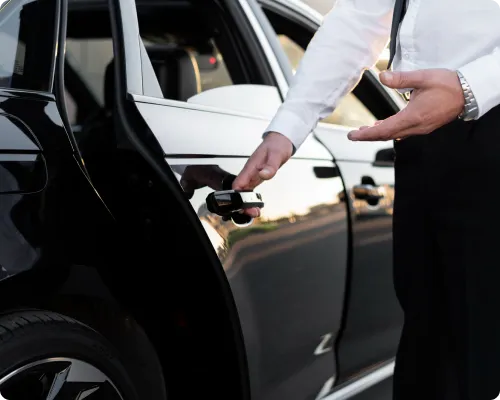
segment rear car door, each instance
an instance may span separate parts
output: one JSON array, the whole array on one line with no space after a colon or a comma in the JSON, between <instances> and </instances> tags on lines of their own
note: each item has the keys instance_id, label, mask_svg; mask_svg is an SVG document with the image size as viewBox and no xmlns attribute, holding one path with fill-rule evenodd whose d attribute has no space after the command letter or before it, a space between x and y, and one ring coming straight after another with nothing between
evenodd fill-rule
<instances>
[{"instance_id":1,"label":"rear car door","mask_svg":"<svg viewBox=\"0 0 500 400\"><path fill-rule=\"evenodd\" d=\"M394 154L391 142L353 143L346 138L349 129L372 124L378 119L384 119L398 111L405 104L396 94L386 91L380 84L375 70L368 70L357 87L341 101L334 113L320 123L314 134L332 152L347 190L347 196L341 200L349 204L352 228L352 254L342 330L338 344L338 384L357 379L368 371L374 371L382 366L389 366L383 370L390 374L402 324L402 314L392 285L392 216L394 196ZM260 4L278 37L279 42L293 68L297 67L306 48L322 19L321 15L303 4L290 0L260 0Z\"/></svg>"},{"instance_id":2,"label":"rear car door","mask_svg":"<svg viewBox=\"0 0 500 400\"><path fill-rule=\"evenodd\" d=\"M251 153L261 141L261 135L269 121L268 117L216 106L228 101L253 101L246 94L265 93L260 102L281 96L273 85L279 86L280 78L269 73L269 64L277 61L263 57L267 50L260 47L249 21L245 2L170 2L163 2L154 8L151 2L136 2L141 32L134 31L137 22L132 1L120 0L120 14L124 25L127 95L163 149L165 161L169 164L199 220L228 280L237 309L245 343L252 397L256 399L310 399L320 397L329 391L336 375L333 344L338 333L342 314L348 245L348 228L347 207L341 200L344 187L331 154L312 136L271 182L261 185L258 190L265 202L261 217L243 226L214 214L207 209L206 198L213 191L222 189L225 176L238 174ZM170 26L162 22L163 33L155 31L155 23L168 15ZM208 46L213 52L206 65L203 50ZM166 43L164 38L177 38Z\"/></svg>"},{"instance_id":3,"label":"rear car door","mask_svg":"<svg viewBox=\"0 0 500 400\"><path fill-rule=\"evenodd\" d=\"M54 80L61 8L58 0L12 0L0 2L0 227L0 279L43 265L57 265L65 254L63 242L57 243L62 238L57 234L64 230L62 217L67 209L61 201L56 214L55 204L68 193L64 186L69 182L76 182L75 176L83 177L74 159L72 146L63 126L55 96L56 86ZM50 250L59 247L58 253Z\"/></svg>"}]
</instances>

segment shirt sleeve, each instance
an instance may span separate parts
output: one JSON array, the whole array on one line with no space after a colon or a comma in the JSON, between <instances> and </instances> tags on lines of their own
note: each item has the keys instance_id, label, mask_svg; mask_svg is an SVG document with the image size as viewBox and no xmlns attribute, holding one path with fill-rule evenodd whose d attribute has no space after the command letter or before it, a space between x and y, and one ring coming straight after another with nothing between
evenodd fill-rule
<instances>
[{"instance_id":1,"label":"shirt sleeve","mask_svg":"<svg viewBox=\"0 0 500 400\"><path fill-rule=\"evenodd\" d=\"M476 118L480 118L494 107L500 104L500 48L496 48L492 53L485 55L467 64L459 69L469 85L476 100L478 107L478 114Z\"/></svg>"},{"instance_id":2,"label":"shirt sleeve","mask_svg":"<svg viewBox=\"0 0 500 400\"><path fill-rule=\"evenodd\" d=\"M387 44L389 39L395 0L338 0L337 4L326 16L321 26L312 39L299 65L284 102L266 130L264 136L270 132L278 132L289 138L297 150L320 120L331 114L341 99L354 88L359 81L364 70L374 65Z\"/></svg>"}]
</instances>

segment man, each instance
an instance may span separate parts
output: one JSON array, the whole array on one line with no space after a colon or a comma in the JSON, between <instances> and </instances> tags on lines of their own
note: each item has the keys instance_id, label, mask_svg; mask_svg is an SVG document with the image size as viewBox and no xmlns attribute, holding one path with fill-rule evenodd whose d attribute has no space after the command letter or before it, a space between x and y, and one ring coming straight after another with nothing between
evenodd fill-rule
<instances>
[{"instance_id":1,"label":"man","mask_svg":"<svg viewBox=\"0 0 500 400\"><path fill-rule=\"evenodd\" d=\"M250 158L232 186L236 189L252 189L265 180L271 179L302 143L320 120L329 115L339 102L355 85L364 69L374 64L386 45L392 28L391 46L394 57L394 71L381 73L382 84L411 94L407 107L396 115L369 127L349 132L352 141L377 141L394 140L396 156L396 199L394 213L394 279L396 292L405 314L405 321L396 361L394 381L394 398L398 400L491 400L498 396L500 385L500 262L497 252L500 242L500 182L500 8L498 0L339 0L308 47L286 99L265 133L263 142ZM259 216L259 209L248 210L251 216Z\"/></svg>"}]
</instances>

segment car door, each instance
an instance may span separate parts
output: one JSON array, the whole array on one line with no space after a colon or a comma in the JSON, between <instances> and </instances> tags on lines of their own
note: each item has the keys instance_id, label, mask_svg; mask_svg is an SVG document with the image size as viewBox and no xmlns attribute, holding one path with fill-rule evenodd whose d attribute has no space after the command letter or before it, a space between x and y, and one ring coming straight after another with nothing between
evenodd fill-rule
<instances>
[{"instance_id":1,"label":"car door","mask_svg":"<svg viewBox=\"0 0 500 400\"><path fill-rule=\"evenodd\" d=\"M64 256L64 242L58 234L64 230L63 222L66 206L61 200L68 192L65 183L78 181L75 176L83 177L73 157L73 149L64 128L54 94L57 89L54 80L59 29L60 5L58 0L11 0L0 4L0 142L0 279L44 265L57 265Z\"/></svg>"},{"instance_id":2,"label":"car door","mask_svg":"<svg viewBox=\"0 0 500 400\"><path fill-rule=\"evenodd\" d=\"M140 38L141 32L133 32L138 20L129 10L134 8L133 2L120 0L121 19L127 18L127 30L124 34L128 97L162 148L165 161L170 167L205 232L205 240L209 242L231 289L232 300L236 306L245 344L252 399L312 399L329 392L336 373L333 344L339 330L343 306L345 277L348 253L348 209L338 196L345 188L331 155L319 141L311 137L273 180L257 187L265 202L261 217L251 221L226 220L208 210L206 199L210 193L224 188L225 178L238 174L252 152L261 141L261 136L270 118L216 106L226 103L229 95L235 101L248 101L245 94L253 90L271 97L280 95L260 71L248 71L247 76L261 76L255 81L249 80L238 85L214 88L205 93L198 93L200 85L188 85L197 91L187 102L162 98L157 91L144 90L146 80L158 86L153 70L162 71L158 60L167 59L157 55L152 65L136 39L127 43L127 38ZM235 59L237 51L247 51L242 57L260 68L275 60L256 58L265 52L255 40L243 2L220 2L226 12L226 22L233 26L232 33L244 39L233 53L223 50L220 56L226 61ZM142 75L135 75L134 65L142 65ZM228 37L224 43L237 42L237 37ZM172 91L160 84L164 96ZM188 65L193 67L194 57L190 57ZM177 48L176 56L186 50ZM222 26L217 34L225 35ZM201 74L191 74L195 79Z\"/></svg>"},{"instance_id":3,"label":"car door","mask_svg":"<svg viewBox=\"0 0 500 400\"><path fill-rule=\"evenodd\" d=\"M402 314L392 285L392 218L394 195L394 154L391 142L353 143L347 139L347 132L353 128L373 124L376 120L386 118L405 105L402 100L382 87L375 72L370 70L364 76L354 91L346 96L332 114L320 123L314 134L333 154L347 190L347 196L341 199L349 205L352 229L351 262L348 274L349 279L342 330L337 346L337 353L339 370L337 384L354 379L378 366L389 364L395 355L402 323ZM321 15L308 7L295 1L279 0L261 0L261 4L266 15L278 36L279 41L293 68L297 67L307 45L321 22Z\"/></svg>"}]
</instances>

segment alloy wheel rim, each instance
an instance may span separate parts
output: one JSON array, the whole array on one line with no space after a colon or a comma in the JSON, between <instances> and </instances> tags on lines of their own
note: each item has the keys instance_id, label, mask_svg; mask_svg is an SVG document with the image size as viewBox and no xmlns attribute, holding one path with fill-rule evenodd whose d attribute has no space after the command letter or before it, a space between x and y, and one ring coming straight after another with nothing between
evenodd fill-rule
<instances>
[{"instance_id":1,"label":"alloy wheel rim","mask_svg":"<svg viewBox=\"0 0 500 400\"><path fill-rule=\"evenodd\" d=\"M102 371L88 363L77 359L57 357L59 358L48 358L30 363L17 369L0 379L0 400L102 400L124 400L119 391L113 383Z\"/></svg>"}]
</instances>

